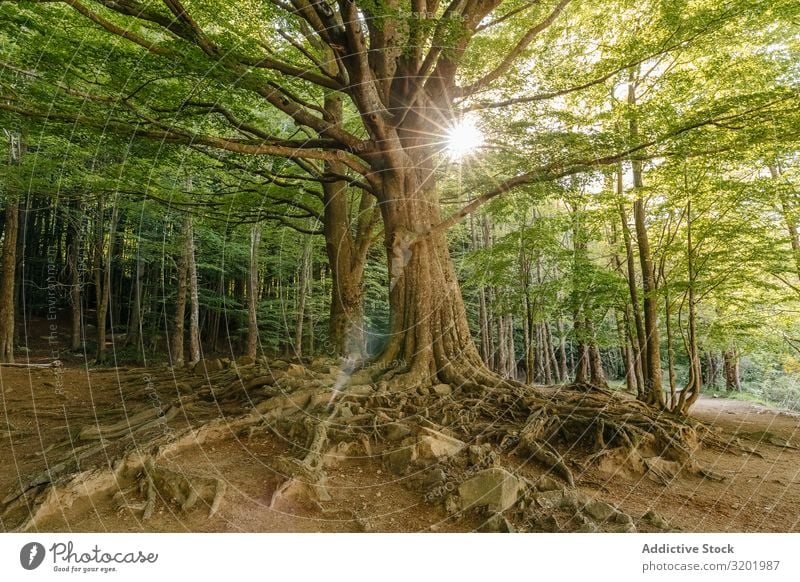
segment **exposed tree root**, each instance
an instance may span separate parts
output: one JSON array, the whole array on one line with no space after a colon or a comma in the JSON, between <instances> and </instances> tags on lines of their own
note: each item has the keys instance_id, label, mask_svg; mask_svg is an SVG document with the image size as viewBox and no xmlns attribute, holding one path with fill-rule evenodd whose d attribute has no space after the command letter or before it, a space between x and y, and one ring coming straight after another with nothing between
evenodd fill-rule
<instances>
[{"instance_id":1,"label":"exposed tree root","mask_svg":"<svg viewBox=\"0 0 800 582\"><path fill-rule=\"evenodd\" d=\"M725 478L697 465L694 453L703 445L731 453L750 452L738 441L728 441L696 421L661 412L623 394L587 386L564 388L530 387L492 375L478 362L466 361L431 378L422 368L395 368L376 379L372 370L344 374L335 363L323 362L306 370L294 364L222 366L212 363L200 369L215 370L201 377L177 370L154 376L150 386L142 391L140 376L130 376L141 406L132 415L104 424L94 422L75 428L69 440L53 444L43 452L50 465L0 502L0 519L21 531L37 527L82 499L111 495L116 505L150 518L158 502L176 503L184 512L203 505L211 518L224 500L225 481L215 476L190 474L171 469L168 460L189 447L231 438L248 438L267 430L296 445L292 453L267 460L283 480L270 501L273 509L292 512L299 504L322 510L329 497L325 470L355 450L382 456L396 474L414 473L409 483L452 510L455 517L467 510L453 500L446 483L459 484L490 468L500 468L507 455L535 462L546 474L534 484L519 476L519 493L506 517L527 530L553 529L632 531L633 520L615 508L581 495L576 489L575 469L592 465L603 471L645 475L664 486L685 473L709 479ZM501 529L507 527L500 517L486 521Z\"/></svg>"}]
</instances>

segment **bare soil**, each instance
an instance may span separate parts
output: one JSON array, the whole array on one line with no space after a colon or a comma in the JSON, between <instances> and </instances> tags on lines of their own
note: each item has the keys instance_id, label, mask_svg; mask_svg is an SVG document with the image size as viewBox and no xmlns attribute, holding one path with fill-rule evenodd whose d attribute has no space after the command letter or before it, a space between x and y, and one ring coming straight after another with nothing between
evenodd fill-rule
<instances>
[{"instance_id":1,"label":"bare soil","mask_svg":"<svg viewBox=\"0 0 800 582\"><path fill-rule=\"evenodd\" d=\"M397 477L387 470L380 456L361 453L343 460L327 470L330 500L319 503L285 500L274 506L273 495L283 479L268 462L297 448L292 436L262 431L246 437L232 429L229 438L189 446L167 460L169 467L184 472L217 476L228 486L219 510L210 519L204 510L181 512L178 507L163 502L145 523L137 512L117 508L110 495L88 497L62 508L61 514L36 525L40 531L263 532L363 532L473 531L484 521L477 513L450 517L441 503L427 502L418 487L411 486L414 476ZM800 532L800 449L800 419L797 415L742 401L704 397L693 407L693 416L715 428L724 437L738 436L755 451L747 454L701 449L696 453L698 462L727 478L720 482L693 476L681 476L665 486L623 470L610 471L594 466L576 474L576 485L584 494L615 505L628 514L640 516L651 510L666 518L672 529L701 532ZM24 485L53 462L49 447L75 435L76 427L109 424L141 410L143 402L164 409L187 393L183 385L149 387L151 371L140 369L85 368L75 362L62 369L28 369L0 367L0 498ZM541 467L504 459L523 475L534 477L542 473ZM190 419L180 413L168 423L175 430L188 426ZM225 419L225 403L213 403L208 413ZM127 396L136 385L147 395L133 400ZM0 521L0 530L10 530L10 525ZM135 437L128 447L137 447Z\"/></svg>"}]
</instances>

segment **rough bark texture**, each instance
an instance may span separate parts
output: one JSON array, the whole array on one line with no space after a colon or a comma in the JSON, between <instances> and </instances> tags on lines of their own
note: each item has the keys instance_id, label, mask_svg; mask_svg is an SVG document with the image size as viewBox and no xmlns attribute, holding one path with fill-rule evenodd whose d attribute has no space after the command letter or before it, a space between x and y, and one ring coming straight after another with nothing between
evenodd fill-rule
<instances>
[{"instance_id":1,"label":"rough bark texture","mask_svg":"<svg viewBox=\"0 0 800 582\"><path fill-rule=\"evenodd\" d=\"M735 346L731 346L723 353L723 369L725 381L725 386L727 391L740 391L741 387L739 357L738 351Z\"/></svg>"}]
</instances>

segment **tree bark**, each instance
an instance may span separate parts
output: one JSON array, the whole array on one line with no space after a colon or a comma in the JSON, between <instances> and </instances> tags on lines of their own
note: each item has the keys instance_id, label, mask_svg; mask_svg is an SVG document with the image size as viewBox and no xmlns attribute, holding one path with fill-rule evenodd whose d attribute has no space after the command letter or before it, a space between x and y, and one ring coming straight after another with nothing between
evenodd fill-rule
<instances>
[{"instance_id":1,"label":"tree bark","mask_svg":"<svg viewBox=\"0 0 800 582\"><path fill-rule=\"evenodd\" d=\"M297 310L295 322L294 345L294 355L298 358L302 358L303 348L303 332L306 302L308 293L308 283L310 266L311 248L310 240L302 248L298 269L298 280L297 291L298 297Z\"/></svg>"},{"instance_id":2,"label":"tree bark","mask_svg":"<svg viewBox=\"0 0 800 582\"><path fill-rule=\"evenodd\" d=\"M259 250L261 235L261 225L257 223L252 226L250 235L250 262L248 274L248 326L247 347L246 354L251 358L256 359L258 351L258 324L257 317L258 295L259 282L258 278L259 272Z\"/></svg>"},{"instance_id":3,"label":"tree bark","mask_svg":"<svg viewBox=\"0 0 800 582\"><path fill-rule=\"evenodd\" d=\"M696 296L695 292L696 276L694 260L694 248L692 234L692 211L691 198L687 203L687 261L689 281L688 290L688 334L686 347L690 366L688 384L681 392L677 406L673 405L674 411L680 414L686 415L691 407L699 397L702 384L701 362L697 337L696 320Z\"/></svg>"},{"instance_id":4,"label":"tree bark","mask_svg":"<svg viewBox=\"0 0 800 582\"><path fill-rule=\"evenodd\" d=\"M184 339L188 262L188 238L191 233L191 219L187 216L184 220L181 236L180 253L177 265L177 275L175 309L173 332L171 346L171 355L174 366L181 366L184 362Z\"/></svg>"},{"instance_id":5,"label":"tree bark","mask_svg":"<svg viewBox=\"0 0 800 582\"><path fill-rule=\"evenodd\" d=\"M658 321L658 313L657 288L646 223L646 212L643 194L643 166L641 160L631 160L634 187L636 194L634 205L634 220L642 275L642 279L646 364L645 382L643 400L657 407L664 407L665 403L662 387L662 378ZM630 119L630 136L634 144L639 140L638 122L636 116L632 115ZM628 104L632 107L636 106L635 80L632 73L628 89Z\"/></svg>"},{"instance_id":6,"label":"tree bark","mask_svg":"<svg viewBox=\"0 0 800 582\"><path fill-rule=\"evenodd\" d=\"M197 362L201 359L201 347L199 323L199 304L198 275L196 262L193 223L190 216L188 222L186 245L187 262L189 286L190 304L190 318L189 341L190 360L192 363Z\"/></svg>"},{"instance_id":7,"label":"tree bark","mask_svg":"<svg viewBox=\"0 0 800 582\"><path fill-rule=\"evenodd\" d=\"M82 317L80 255L83 246L82 233L82 226L84 215L83 205L79 199L75 197L67 217L67 266L69 286L69 299L71 318L71 334L70 347L71 351L79 351L82 346Z\"/></svg>"},{"instance_id":8,"label":"tree bark","mask_svg":"<svg viewBox=\"0 0 800 582\"><path fill-rule=\"evenodd\" d=\"M96 268L96 278L98 302L97 309L97 350L96 361L104 364L107 358L106 329L111 291L112 271L117 224L119 212L119 195L113 199L111 216L109 226L107 246L104 246L104 231L103 227L104 211L102 201L100 204L98 214L98 224L96 245L98 261Z\"/></svg>"},{"instance_id":9,"label":"tree bark","mask_svg":"<svg viewBox=\"0 0 800 582\"><path fill-rule=\"evenodd\" d=\"M740 373L739 354L737 349L735 346L731 346L723 353L723 363L725 382L727 391L741 391L741 386Z\"/></svg>"},{"instance_id":10,"label":"tree bark","mask_svg":"<svg viewBox=\"0 0 800 582\"><path fill-rule=\"evenodd\" d=\"M19 224L19 200L11 199L6 204L3 236L2 261L2 280L0 280L0 362L9 363L14 363L15 301L15 293L17 254L17 243Z\"/></svg>"}]
</instances>

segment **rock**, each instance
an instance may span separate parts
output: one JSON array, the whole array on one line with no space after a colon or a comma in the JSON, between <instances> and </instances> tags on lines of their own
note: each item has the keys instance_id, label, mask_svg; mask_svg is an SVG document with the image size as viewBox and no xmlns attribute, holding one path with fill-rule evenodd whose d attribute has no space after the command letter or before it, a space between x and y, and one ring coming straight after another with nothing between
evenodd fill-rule
<instances>
[{"instance_id":1,"label":"rock","mask_svg":"<svg viewBox=\"0 0 800 582\"><path fill-rule=\"evenodd\" d=\"M178 382L175 386L177 391L182 395L186 395L191 393L192 391L191 387L186 383L184 382Z\"/></svg>"},{"instance_id":2,"label":"rock","mask_svg":"<svg viewBox=\"0 0 800 582\"><path fill-rule=\"evenodd\" d=\"M586 504L583 508L584 513L593 519L599 522L605 521L615 516L618 512L616 508L609 504L598 500L593 500Z\"/></svg>"},{"instance_id":3,"label":"rock","mask_svg":"<svg viewBox=\"0 0 800 582\"><path fill-rule=\"evenodd\" d=\"M351 408L347 406L343 406L340 410L340 414L341 418L346 419L351 418L353 415Z\"/></svg>"},{"instance_id":4,"label":"rock","mask_svg":"<svg viewBox=\"0 0 800 582\"><path fill-rule=\"evenodd\" d=\"M479 472L473 477L461 483L458 490L462 509L475 506L488 506L489 510L498 513L505 511L516 503L523 488L523 484L516 476L501 468L490 468Z\"/></svg>"},{"instance_id":5,"label":"rock","mask_svg":"<svg viewBox=\"0 0 800 582\"><path fill-rule=\"evenodd\" d=\"M430 389L424 386L420 386L422 387L417 388L417 393L421 396L426 396L430 394Z\"/></svg>"},{"instance_id":6,"label":"rock","mask_svg":"<svg viewBox=\"0 0 800 582\"><path fill-rule=\"evenodd\" d=\"M399 475L404 474L413 461L417 458L415 446L413 444L413 439L406 439L400 447L389 452L385 453L385 461L387 466L392 473Z\"/></svg>"},{"instance_id":7,"label":"rock","mask_svg":"<svg viewBox=\"0 0 800 582\"><path fill-rule=\"evenodd\" d=\"M224 367L220 359L200 359L195 365L193 369L194 373L197 374L211 373L223 370Z\"/></svg>"},{"instance_id":8,"label":"rock","mask_svg":"<svg viewBox=\"0 0 800 582\"><path fill-rule=\"evenodd\" d=\"M243 355L235 360L236 365L241 367L255 364L255 360L251 356Z\"/></svg>"},{"instance_id":9,"label":"rock","mask_svg":"<svg viewBox=\"0 0 800 582\"><path fill-rule=\"evenodd\" d=\"M392 423L387 426L386 431L386 440L390 442L399 441L409 436L412 432L410 428L404 424L400 423Z\"/></svg>"},{"instance_id":10,"label":"rock","mask_svg":"<svg viewBox=\"0 0 800 582\"><path fill-rule=\"evenodd\" d=\"M422 476L422 485L426 488L431 488L444 483L447 479L447 475L441 467L434 467Z\"/></svg>"},{"instance_id":11,"label":"rock","mask_svg":"<svg viewBox=\"0 0 800 582\"><path fill-rule=\"evenodd\" d=\"M423 427L417 443L417 454L419 458L429 460L439 460L454 456L463 450L467 446L464 442L429 428Z\"/></svg>"},{"instance_id":12,"label":"rock","mask_svg":"<svg viewBox=\"0 0 800 582\"><path fill-rule=\"evenodd\" d=\"M274 370L282 371L289 369L289 363L283 360L275 360L271 362L266 362L266 365Z\"/></svg>"},{"instance_id":13,"label":"rock","mask_svg":"<svg viewBox=\"0 0 800 582\"><path fill-rule=\"evenodd\" d=\"M482 524L479 527L477 531L484 533L516 533L514 526L508 522L506 518L500 514L494 514Z\"/></svg>"},{"instance_id":14,"label":"rock","mask_svg":"<svg viewBox=\"0 0 800 582\"><path fill-rule=\"evenodd\" d=\"M617 526L609 530L614 533L636 533L637 529L633 523L625 523L627 524Z\"/></svg>"},{"instance_id":15,"label":"rock","mask_svg":"<svg viewBox=\"0 0 800 582\"><path fill-rule=\"evenodd\" d=\"M435 395L440 396L448 396L452 394L452 389L450 385L446 384L435 384L431 389Z\"/></svg>"},{"instance_id":16,"label":"rock","mask_svg":"<svg viewBox=\"0 0 800 582\"><path fill-rule=\"evenodd\" d=\"M468 448L468 452L469 464L474 465L489 464L490 459L488 459L492 452L492 446L488 443L480 445L470 445Z\"/></svg>"},{"instance_id":17,"label":"rock","mask_svg":"<svg viewBox=\"0 0 800 582\"><path fill-rule=\"evenodd\" d=\"M632 524L633 520L631 516L625 513L618 511L613 517L613 521L616 523L625 525L626 524Z\"/></svg>"},{"instance_id":18,"label":"rock","mask_svg":"<svg viewBox=\"0 0 800 582\"><path fill-rule=\"evenodd\" d=\"M288 376L297 378L298 377L302 377L306 375L306 369L302 366L295 364L289 364L286 370Z\"/></svg>"},{"instance_id":19,"label":"rock","mask_svg":"<svg viewBox=\"0 0 800 582\"><path fill-rule=\"evenodd\" d=\"M562 490L562 486L559 482L552 478L547 475L542 475L535 481L534 486L537 491L545 492L548 491Z\"/></svg>"},{"instance_id":20,"label":"rock","mask_svg":"<svg viewBox=\"0 0 800 582\"><path fill-rule=\"evenodd\" d=\"M561 506L564 498L562 492L559 490L552 490L538 493L533 496L534 501L541 507L547 509L554 509Z\"/></svg>"},{"instance_id":21,"label":"rock","mask_svg":"<svg viewBox=\"0 0 800 582\"><path fill-rule=\"evenodd\" d=\"M460 509L459 502L457 497L453 495L450 495L445 498L444 503L444 507L446 512L450 515L457 513Z\"/></svg>"},{"instance_id":22,"label":"rock","mask_svg":"<svg viewBox=\"0 0 800 582\"><path fill-rule=\"evenodd\" d=\"M670 529L669 523L659 514L651 510L644 514L642 520L650 525L659 529L666 530Z\"/></svg>"},{"instance_id":23,"label":"rock","mask_svg":"<svg viewBox=\"0 0 800 582\"><path fill-rule=\"evenodd\" d=\"M598 530L597 526L591 523L588 523L573 531L577 533L596 533Z\"/></svg>"}]
</instances>

